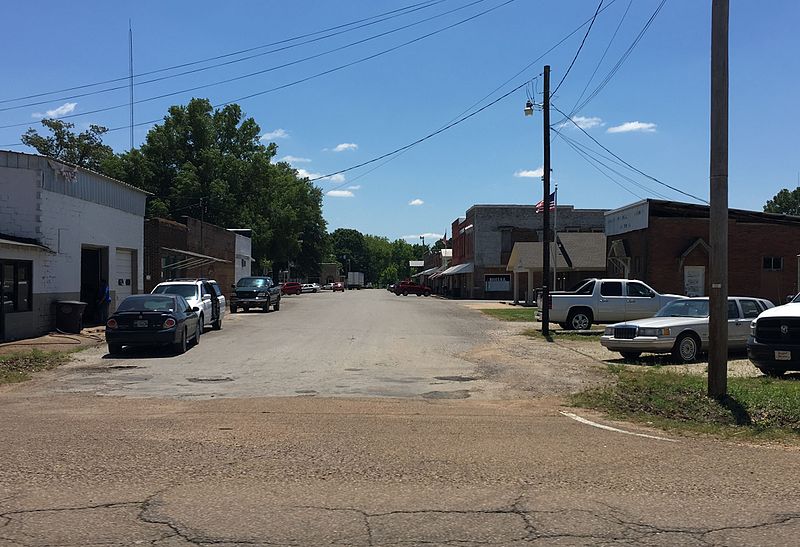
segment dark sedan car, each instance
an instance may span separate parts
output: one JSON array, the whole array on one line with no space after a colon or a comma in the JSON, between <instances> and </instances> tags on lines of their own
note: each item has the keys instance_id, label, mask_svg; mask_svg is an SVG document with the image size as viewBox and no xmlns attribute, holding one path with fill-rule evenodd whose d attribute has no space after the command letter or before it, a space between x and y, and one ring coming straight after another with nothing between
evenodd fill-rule
<instances>
[{"instance_id":1,"label":"dark sedan car","mask_svg":"<svg viewBox=\"0 0 800 547\"><path fill-rule=\"evenodd\" d=\"M105 333L109 354L119 354L125 346L170 346L178 353L185 353L189 341L196 345L200 339L201 327L198 314L199 308L190 306L182 296L173 294L165 294L159 295L148 294L130 296L124 299L115 312L107 321Z\"/></svg>"}]
</instances>

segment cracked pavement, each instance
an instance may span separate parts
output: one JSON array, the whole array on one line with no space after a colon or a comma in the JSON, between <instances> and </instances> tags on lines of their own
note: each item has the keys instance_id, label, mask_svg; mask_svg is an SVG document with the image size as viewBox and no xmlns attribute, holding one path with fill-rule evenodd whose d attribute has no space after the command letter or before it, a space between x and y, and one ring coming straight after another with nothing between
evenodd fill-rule
<instances>
[{"instance_id":1,"label":"cracked pavement","mask_svg":"<svg viewBox=\"0 0 800 547\"><path fill-rule=\"evenodd\" d=\"M757 446L685 436L672 443L599 430L560 416L560 398L547 396L525 398L481 397L453 400L404 395L397 397L266 397L225 395L219 398L188 399L180 396L106 396L63 389L63 382L74 388L73 370L47 372L28 384L0 388L0 546L46 546L335 545L542 545L686 545L691 546L796 545L800 534L800 499L796 485L800 449L784 446ZM438 320L476 313L446 302L448 309ZM470 315L458 324L472 324L490 320ZM323 392L331 369L319 384L304 385ZM527 378L546 365L541 356ZM453 375L472 376L477 371L463 368ZM653 431L614 423L620 428ZM293 321L289 306L284 321ZM591 419L612 423L582 411ZM228 390L230 382L212 389ZM234 328L221 332L236 337Z\"/></svg>"}]
</instances>

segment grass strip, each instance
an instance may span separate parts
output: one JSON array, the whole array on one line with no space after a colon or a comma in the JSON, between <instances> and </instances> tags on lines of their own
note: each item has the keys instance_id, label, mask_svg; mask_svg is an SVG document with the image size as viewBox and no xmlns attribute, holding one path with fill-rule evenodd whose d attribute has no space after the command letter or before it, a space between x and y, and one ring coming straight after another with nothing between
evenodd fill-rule
<instances>
[{"instance_id":1,"label":"grass strip","mask_svg":"<svg viewBox=\"0 0 800 547\"><path fill-rule=\"evenodd\" d=\"M481 312L494 318L502 321L519 322L534 322L535 320L536 308L532 308L528 307L524 308L518 308L505 309L480 309Z\"/></svg>"},{"instance_id":2,"label":"grass strip","mask_svg":"<svg viewBox=\"0 0 800 547\"><path fill-rule=\"evenodd\" d=\"M43 370L51 369L64 364L69 361L70 352L50 351L45 351L34 349L27 351L19 352L0 356L0 384L5 384L21 382L29 379L33 373Z\"/></svg>"},{"instance_id":3,"label":"grass strip","mask_svg":"<svg viewBox=\"0 0 800 547\"><path fill-rule=\"evenodd\" d=\"M728 379L729 394L723 401L706 397L707 379L705 375L688 374L660 369L635 370L611 365L609 369L616 380L612 384L582 392L571 397L571 405L602 410L614 417L648 422L669 429L680 429L729 437L800 439L800 381L789 378L784 379L732 377Z\"/></svg>"}]
</instances>

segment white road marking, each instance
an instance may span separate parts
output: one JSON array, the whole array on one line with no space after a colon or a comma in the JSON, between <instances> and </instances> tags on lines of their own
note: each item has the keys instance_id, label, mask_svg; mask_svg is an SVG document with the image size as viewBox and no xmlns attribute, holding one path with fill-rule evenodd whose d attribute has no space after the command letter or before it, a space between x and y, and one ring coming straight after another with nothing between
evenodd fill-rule
<instances>
[{"instance_id":1,"label":"white road marking","mask_svg":"<svg viewBox=\"0 0 800 547\"><path fill-rule=\"evenodd\" d=\"M679 442L678 440L640 433L638 433L627 431L610 426L596 423L570 412L560 411L560 414L579 422L597 428L619 433L651 439L672 442Z\"/></svg>"}]
</instances>

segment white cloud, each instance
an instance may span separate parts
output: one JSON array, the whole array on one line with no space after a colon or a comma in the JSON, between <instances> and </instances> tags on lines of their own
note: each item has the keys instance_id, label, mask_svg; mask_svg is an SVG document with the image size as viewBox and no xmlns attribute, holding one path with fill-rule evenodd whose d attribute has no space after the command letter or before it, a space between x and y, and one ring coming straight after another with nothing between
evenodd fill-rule
<instances>
[{"instance_id":1,"label":"white cloud","mask_svg":"<svg viewBox=\"0 0 800 547\"><path fill-rule=\"evenodd\" d=\"M354 197L354 193L352 191L348 190L331 190L327 192L326 191L326 195L332 197Z\"/></svg>"},{"instance_id":2,"label":"white cloud","mask_svg":"<svg viewBox=\"0 0 800 547\"><path fill-rule=\"evenodd\" d=\"M313 161L309 158L297 157L288 155L278 159L278 161L285 162L292 164L305 163L309 163Z\"/></svg>"},{"instance_id":3,"label":"white cloud","mask_svg":"<svg viewBox=\"0 0 800 547\"><path fill-rule=\"evenodd\" d=\"M412 200L408 203L410 206L420 206L424 204L424 201L421 199L417 198Z\"/></svg>"},{"instance_id":4,"label":"white cloud","mask_svg":"<svg viewBox=\"0 0 800 547\"><path fill-rule=\"evenodd\" d=\"M261 141L271 141L277 139L285 138L289 138L289 134L285 129L279 128L272 131L263 134L260 138Z\"/></svg>"},{"instance_id":5,"label":"white cloud","mask_svg":"<svg viewBox=\"0 0 800 547\"><path fill-rule=\"evenodd\" d=\"M340 183L345 181L346 179L345 175L340 173L339 174L335 174L331 176L326 178L326 180L330 180L332 182Z\"/></svg>"},{"instance_id":6,"label":"white cloud","mask_svg":"<svg viewBox=\"0 0 800 547\"><path fill-rule=\"evenodd\" d=\"M514 173L514 176L520 178L540 178L544 175L543 167L540 167L534 170L519 170Z\"/></svg>"},{"instance_id":7,"label":"white cloud","mask_svg":"<svg viewBox=\"0 0 800 547\"><path fill-rule=\"evenodd\" d=\"M424 237L427 241L434 241L444 238L443 234L433 233L428 233L409 235L405 235L401 237L401 239L415 241L419 241L420 237Z\"/></svg>"},{"instance_id":8,"label":"white cloud","mask_svg":"<svg viewBox=\"0 0 800 547\"><path fill-rule=\"evenodd\" d=\"M304 169L298 167L297 171L298 175L300 178L304 178L315 179L320 177L323 176L319 173L310 172Z\"/></svg>"},{"instance_id":9,"label":"white cloud","mask_svg":"<svg viewBox=\"0 0 800 547\"><path fill-rule=\"evenodd\" d=\"M350 150L358 150L358 145L354 143L341 143L331 149L323 149L327 151L340 152Z\"/></svg>"},{"instance_id":10,"label":"white cloud","mask_svg":"<svg viewBox=\"0 0 800 547\"><path fill-rule=\"evenodd\" d=\"M302 178L317 179L323 181L327 181L336 183L340 183L345 182L346 178L344 174L335 174L327 177L322 175L321 173L311 172L305 169L301 168L296 168L298 175L298 177Z\"/></svg>"},{"instance_id":11,"label":"white cloud","mask_svg":"<svg viewBox=\"0 0 800 547\"><path fill-rule=\"evenodd\" d=\"M73 102L68 102L56 108L51 110L47 110L44 114L39 112L31 114L33 118L58 118L67 115L71 113L76 109L77 103Z\"/></svg>"},{"instance_id":12,"label":"white cloud","mask_svg":"<svg viewBox=\"0 0 800 547\"><path fill-rule=\"evenodd\" d=\"M645 122L634 121L630 122L626 122L620 125L607 128L607 133L616 133L639 132L655 132L657 127L655 123Z\"/></svg>"},{"instance_id":13,"label":"white cloud","mask_svg":"<svg viewBox=\"0 0 800 547\"><path fill-rule=\"evenodd\" d=\"M579 128L585 129L589 129L600 126L605 125L602 119L598 117L574 116L572 119ZM565 121L559 125L559 128L572 127L576 127L573 123L569 121Z\"/></svg>"},{"instance_id":14,"label":"white cloud","mask_svg":"<svg viewBox=\"0 0 800 547\"><path fill-rule=\"evenodd\" d=\"M352 185L354 186L350 186L346 189L351 190L359 190L363 187L360 185Z\"/></svg>"}]
</instances>

